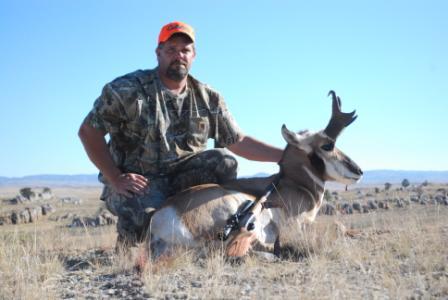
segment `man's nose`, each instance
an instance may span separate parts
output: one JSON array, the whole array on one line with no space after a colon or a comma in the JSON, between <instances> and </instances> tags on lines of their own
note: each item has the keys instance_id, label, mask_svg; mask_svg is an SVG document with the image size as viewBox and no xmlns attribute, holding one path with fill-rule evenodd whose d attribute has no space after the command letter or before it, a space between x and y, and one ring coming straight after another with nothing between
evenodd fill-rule
<instances>
[{"instance_id":1,"label":"man's nose","mask_svg":"<svg viewBox=\"0 0 448 300\"><path fill-rule=\"evenodd\" d=\"M174 56L175 59L184 59L185 55L182 51L175 51Z\"/></svg>"}]
</instances>

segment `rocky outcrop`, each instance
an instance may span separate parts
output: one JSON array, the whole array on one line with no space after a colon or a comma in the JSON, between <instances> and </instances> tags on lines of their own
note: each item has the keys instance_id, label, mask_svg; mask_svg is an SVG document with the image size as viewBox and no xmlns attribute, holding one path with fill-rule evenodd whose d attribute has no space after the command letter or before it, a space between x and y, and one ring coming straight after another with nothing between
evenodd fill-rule
<instances>
[{"instance_id":1,"label":"rocky outcrop","mask_svg":"<svg viewBox=\"0 0 448 300\"><path fill-rule=\"evenodd\" d=\"M66 204L81 205L83 201L82 199L75 197L71 197L72 196L68 197L63 197L59 199L62 204Z\"/></svg>"},{"instance_id":2,"label":"rocky outcrop","mask_svg":"<svg viewBox=\"0 0 448 300\"><path fill-rule=\"evenodd\" d=\"M362 207L360 203L358 202L353 202L353 205L352 203L353 210L355 210L359 212L362 212Z\"/></svg>"},{"instance_id":3,"label":"rocky outcrop","mask_svg":"<svg viewBox=\"0 0 448 300\"><path fill-rule=\"evenodd\" d=\"M49 215L57 210L50 204L43 204L45 205L37 206L27 207L21 210L16 210L3 214L0 218L0 225L15 224L22 224L31 223L35 222L40 219L44 216Z\"/></svg>"},{"instance_id":4,"label":"rocky outcrop","mask_svg":"<svg viewBox=\"0 0 448 300\"><path fill-rule=\"evenodd\" d=\"M353 214L353 208L351 204L349 203L343 203L341 207L340 212L343 214Z\"/></svg>"},{"instance_id":5,"label":"rocky outcrop","mask_svg":"<svg viewBox=\"0 0 448 300\"><path fill-rule=\"evenodd\" d=\"M109 225L116 224L117 220L117 218L108 211L104 210L101 210L96 217L85 217L75 216L73 217L73 221L67 226L70 227L95 227Z\"/></svg>"},{"instance_id":6,"label":"rocky outcrop","mask_svg":"<svg viewBox=\"0 0 448 300\"><path fill-rule=\"evenodd\" d=\"M319 211L319 214L330 215L335 215L336 213L336 209L334 205L330 203L326 202L324 202L321 207Z\"/></svg>"},{"instance_id":7,"label":"rocky outcrop","mask_svg":"<svg viewBox=\"0 0 448 300\"><path fill-rule=\"evenodd\" d=\"M19 190L19 194L15 197L6 201L10 204L20 204L33 202L40 201L45 201L50 200L54 197L50 188L46 187L42 188L32 188L26 187Z\"/></svg>"}]
</instances>

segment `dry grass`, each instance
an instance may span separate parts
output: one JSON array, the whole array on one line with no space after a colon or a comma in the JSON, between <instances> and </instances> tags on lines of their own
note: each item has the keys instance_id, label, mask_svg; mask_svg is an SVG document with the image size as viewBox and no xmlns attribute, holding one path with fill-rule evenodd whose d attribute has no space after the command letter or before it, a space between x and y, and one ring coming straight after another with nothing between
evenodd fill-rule
<instances>
[{"instance_id":1,"label":"dry grass","mask_svg":"<svg viewBox=\"0 0 448 300\"><path fill-rule=\"evenodd\" d=\"M448 226L446 222L448 215L448 208L434 205L424 207L416 205L409 208L363 214L346 215L337 217L319 216L317 224L303 228L292 227L282 237L284 260L269 262L252 255L241 264L230 264L224 257L224 245L217 243L212 246L206 245L198 250L178 249L173 257L150 263L148 270L143 275L146 290L153 298L164 298L171 295L178 297L207 299L226 298L261 299L299 298L338 299L366 299L389 298L398 299L417 298L448 298ZM115 231L113 227L72 229L63 227L58 223L44 220L36 224L0 226L0 299L60 299L60 279L70 271L65 264L64 258L74 255L82 255L93 249L112 249L115 241ZM97 274L114 274L132 271L134 258L130 256L115 256L111 257L110 263L105 264L98 261L91 261L93 272ZM97 191L90 191L84 199L88 199L84 208L70 207L65 209L83 211L88 206L90 214L98 209L100 202L95 199ZM343 223L349 228L360 229L361 233L354 238L343 237L334 224L335 220Z\"/></svg>"},{"instance_id":2,"label":"dry grass","mask_svg":"<svg viewBox=\"0 0 448 300\"><path fill-rule=\"evenodd\" d=\"M448 291L448 227L445 223L448 213L447 208L432 208L420 209L344 217L339 219L355 228L357 220L363 218L361 234L354 238L342 237L333 222L335 218L321 217L319 226L303 229L291 230L290 235L298 234L294 237L289 237L285 260L271 264L250 256L242 265L235 266L225 262L222 249L212 252L201 261L190 251L181 251L168 263L163 263L146 274L146 285L151 294L161 298L175 290L188 297L211 298L275 298L362 299L391 298L395 299L416 298L447 298Z\"/></svg>"},{"instance_id":3,"label":"dry grass","mask_svg":"<svg viewBox=\"0 0 448 300\"><path fill-rule=\"evenodd\" d=\"M3 299L22 299L53 298L57 297L54 293L59 277L63 270L61 263L56 252L42 250L46 248L45 244L54 244L39 232L38 234L37 229L33 232L23 232L20 229L8 232L2 232L0 243L0 297Z\"/></svg>"}]
</instances>

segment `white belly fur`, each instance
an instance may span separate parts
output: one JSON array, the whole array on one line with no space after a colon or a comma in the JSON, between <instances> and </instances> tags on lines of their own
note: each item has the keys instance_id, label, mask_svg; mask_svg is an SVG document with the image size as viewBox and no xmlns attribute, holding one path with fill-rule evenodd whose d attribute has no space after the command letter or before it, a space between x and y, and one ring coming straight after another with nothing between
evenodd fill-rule
<instances>
[{"instance_id":1,"label":"white belly fur","mask_svg":"<svg viewBox=\"0 0 448 300\"><path fill-rule=\"evenodd\" d=\"M157 241L161 240L169 244L174 245L181 245L194 246L194 238L187 228L182 222L181 219L174 208L170 206L167 207L163 208L154 215L151 221L151 232L153 241Z\"/></svg>"},{"instance_id":2,"label":"white belly fur","mask_svg":"<svg viewBox=\"0 0 448 300\"><path fill-rule=\"evenodd\" d=\"M163 252L167 249L177 246L195 247L196 243L195 238L201 238L199 237L194 237L182 221L182 219L175 208L171 206L167 206L156 212L153 216L151 222L151 242L153 245L160 245L158 249L154 249L157 254ZM261 244L273 244L278 233L276 228L269 226L273 217L272 210L263 210L261 214L256 218L255 225L255 231L257 238ZM249 198L241 192L234 192L231 199L228 199L224 205L228 207L230 206L235 213L239 206ZM225 216L216 211L210 211L214 220L226 220L229 216Z\"/></svg>"}]
</instances>

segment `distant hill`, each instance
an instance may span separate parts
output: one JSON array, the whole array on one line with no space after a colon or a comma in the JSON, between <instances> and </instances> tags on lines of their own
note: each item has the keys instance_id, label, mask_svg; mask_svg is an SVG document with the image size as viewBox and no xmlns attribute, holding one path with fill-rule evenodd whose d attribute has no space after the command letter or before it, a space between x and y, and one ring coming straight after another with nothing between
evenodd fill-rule
<instances>
[{"instance_id":1,"label":"distant hill","mask_svg":"<svg viewBox=\"0 0 448 300\"><path fill-rule=\"evenodd\" d=\"M408 179L412 183L421 183L425 181L436 183L448 183L448 171L422 171L388 170L369 170L371 171L366 171L361 182L363 184L373 184L384 183L388 182L393 184L397 183L401 183L403 179Z\"/></svg>"},{"instance_id":2,"label":"distant hill","mask_svg":"<svg viewBox=\"0 0 448 300\"><path fill-rule=\"evenodd\" d=\"M99 186L102 184L98 182L98 178L97 174L82 174L78 175L36 175L20 177L0 177L0 186Z\"/></svg>"},{"instance_id":3,"label":"distant hill","mask_svg":"<svg viewBox=\"0 0 448 300\"><path fill-rule=\"evenodd\" d=\"M391 170L372 170L368 171L365 171L363 178L360 183L365 185L378 184L383 184L387 182L394 184L399 184L404 179L408 179L411 184L420 183L426 181L434 183L448 183L448 171L413 171ZM78 175L37 175L21 177L0 177L0 186L68 186L100 186L96 174L82 174ZM252 176L244 176L247 177L265 177L271 175L267 173L257 173Z\"/></svg>"}]
</instances>

